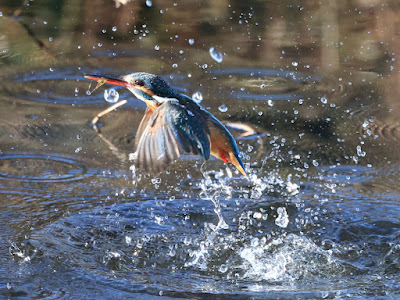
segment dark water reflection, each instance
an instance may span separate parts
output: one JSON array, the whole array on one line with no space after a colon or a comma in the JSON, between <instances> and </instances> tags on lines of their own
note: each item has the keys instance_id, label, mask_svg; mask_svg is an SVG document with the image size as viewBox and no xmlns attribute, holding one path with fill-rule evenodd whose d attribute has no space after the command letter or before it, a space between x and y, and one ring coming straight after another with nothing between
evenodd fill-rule
<instances>
[{"instance_id":1,"label":"dark water reflection","mask_svg":"<svg viewBox=\"0 0 400 300\"><path fill-rule=\"evenodd\" d=\"M398 37L399 7L395 1L331 1L321 4L310 1L109 1L4 1L0 6L0 216L0 297L53 298L176 298L263 299L368 298L397 299L400 295L400 223L399 152L400 146ZM202 104L229 126L239 143L251 180L247 182L229 166L215 160L205 163L188 155L160 175L151 176L131 167L129 155L134 149L135 132L146 106L124 89L117 88L121 99L129 99L127 104L101 119L102 135L97 135L89 124L94 115L108 106L103 97L104 86L90 95L84 73L126 74L134 70L160 74L178 91L203 97ZM219 63L209 55L211 46L221 52L223 61Z\"/></svg>"}]
</instances>

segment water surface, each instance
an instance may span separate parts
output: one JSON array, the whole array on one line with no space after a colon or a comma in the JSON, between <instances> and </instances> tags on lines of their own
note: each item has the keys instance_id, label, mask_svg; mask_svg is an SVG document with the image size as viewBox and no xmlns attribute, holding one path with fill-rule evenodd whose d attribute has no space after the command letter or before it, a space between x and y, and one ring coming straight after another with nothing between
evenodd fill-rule
<instances>
[{"instance_id":1,"label":"water surface","mask_svg":"<svg viewBox=\"0 0 400 300\"><path fill-rule=\"evenodd\" d=\"M152 299L157 297L208 299L316 299L396 299L400 297L400 221L399 154L400 149L398 36L399 6L394 2L359 1L330 1L320 4L310 1L96 1L6 1L0 5L0 216L0 296L6 298ZM100 120L101 136L90 127L91 118L111 104L104 101L104 86L90 95L84 73L126 74L134 71L158 73L177 91L202 98L201 104L227 125L237 140L250 178L247 182L234 168L214 159L203 163L199 157L186 156L157 176L133 168L129 156L134 150L135 133L146 106L126 90L116 87L121 99L129 102Z\"/></svg>"}]
</instances>

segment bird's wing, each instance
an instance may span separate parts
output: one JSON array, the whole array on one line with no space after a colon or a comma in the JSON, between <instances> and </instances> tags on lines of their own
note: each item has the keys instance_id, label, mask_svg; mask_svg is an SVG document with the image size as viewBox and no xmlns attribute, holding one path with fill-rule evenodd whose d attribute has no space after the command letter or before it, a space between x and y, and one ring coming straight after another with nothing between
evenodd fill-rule
<instances>
[{"instance_id":1,"label":"bird's wing","mask_svg":"<svg viewBox=\"0 0 400 300\"><path fill-rule=\"evenodd\" d=\"M205 123L204 117L198 110L189 111L175 100L165 102L154 111L149 118L148 123L140 137L136 151L136 166L155 173L160 172L166 168L168 164L177 159L182 153L187 153L199 154L208 160L210 153L210 144L209 131ZM144 116L143 122L147 116Z\"/></svg>"},{"instance_id":2,"label":"bird's wing","mask_svg":"<svg viewBox=\"0 0 400 300\"><path fill-rule=\"evenodd\" d=\"M143 117L139 125L138 129L136 133L135 142L135 148L137 149L141 137L149 121L152 114L153 114L154 110L148 107L147 108Z\"/></svg>"}]
</instances>

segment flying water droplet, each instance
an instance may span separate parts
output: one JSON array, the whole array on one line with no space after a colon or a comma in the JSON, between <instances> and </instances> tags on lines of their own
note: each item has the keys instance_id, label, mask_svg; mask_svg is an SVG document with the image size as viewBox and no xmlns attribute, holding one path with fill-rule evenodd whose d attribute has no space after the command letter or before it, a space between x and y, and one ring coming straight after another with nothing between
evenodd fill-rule
<instances>
[{"instance_id":1,"label":"flying water droplet","mask_svg":"<svg viewBox=\"0 0 400 300\"><path fill-rule=\"evenodd\" d=\"M146 6L151 7L152 7L152 1L150 0L146 0Z\"/></svg>"},{"instance_id":2,"label":"flying water droplet","mask_svg":"<svg viewBox=\"0 0 400 300\"><path fill-rule=\"evenodd\" d=\"M212 46L209 50L209 52L211 56L216 62L221 63L223 60L223 56L221 52L213 47Z\"/></svg>"},{"instance_id":3,"label":"flying water droplet","mask_svg":"<svg viewBox=\"0 0 400 300\"><path fill-rule=\"evenodd\" d=\"M113 32L117 31L117 26L113 26L112 29Z\"/></svg>"},{"instance_id":4,"label":"flying water droplet","mask_svg":"<svg viewBox=\"0 0 400 300\"><path fill-rule=\"evenodd\" d=\"M119 99L119 94L115 89L111 88L110 89L106 89L104 92L104 98L107 102L112 103L116 103Z\"/></svg>"},{"instance_id":5,"label":"flying water droplet","mask_svg":"<svg viewBox=\"0 0 400 300\"><path fill-rule=\"evenodd\" d=\"M189 39L188 42L190 45L193 45L195 41L194 39Z\"/></svg>"},{"instance_id":6,"label":"flying water droplet","mask_svg":"<svg viewBox=\"0 0 400 300\"><path fill-rule=\"evenodd\" d=\"M228 271L228 267L224 264L222 264L219 268L219 272L224 273L226 273Z\"/></svg>"},{"instance_id":7,"label":"flying water droplet","mask_svg":"<svg viewBox=\"0 0 400 300\"><path fill-rule=\"evenodd\" d=\"M198 91L196 92L192 95L192 99L196 102L199 103L203 100L203 96L201 92Z\"/></svg>"},{"instance_id":8,"label":"flying water droplet","mask_svg":"<svg viewBox=\"0 0 400 300\"><path fill-rule=\"evenodd\" d=\"M256 212L253 214L253 218L257 219L261 219L262 218L262 214L260 212Z\"/></svg>"},{"instance_id":9,"label":"flying water droplet","mask_svg":"<svg viewBox=\"0 0 400 300\"><path fill-rule=\"evenodd\" d=\"M360 145L359 144L356 148L357 152L357 155L360 157L364 157L366 156L366 152L364 151L362 151L362 149Z\"/></svg>"},{"instance_id":10,"label":"flying water droplet","mask_svg":"<svg viewBox=\"0 0 400 300\"><path fill-rule=\"evenodd\" d=\"M228 108L225 104L222 105L218 107L218 108L220 112L227 112Z\"/></svg>"},{"instance_id":11,"label":"flying water droplet","mask_svg":"<svg viewBox=\"0 0 400 300\"><path fill-rule=\"evenodd\" d=\"M326 104L328 101L326 97L321 97L321 102L324 104Z\"/></svg>"},{"instance_id":12,"label":"flying water droplet","mask_svg":"<svg viewBox=\"0 0 400 300\"><path fill-rule=\"evenodd\" d=\"M280 227L285 228L288 226L289 222L289 217L285 208L283 207L279 207L277 210L278 216L275 221L275 224Z\"/></svg>"}]
</instances>

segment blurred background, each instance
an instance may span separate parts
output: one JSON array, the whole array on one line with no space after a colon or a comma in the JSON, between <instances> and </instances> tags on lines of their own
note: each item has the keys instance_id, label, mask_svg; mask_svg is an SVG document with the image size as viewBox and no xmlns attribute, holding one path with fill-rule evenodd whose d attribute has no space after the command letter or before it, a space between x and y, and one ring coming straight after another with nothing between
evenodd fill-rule
<instances>
[{"instance_id":1,"label":"blurred background","mask_svg":"<svg viewBox=\"0 0 400 300\"><path fill-rule=\"evenodd\" d=\"M299 1L264 1L70 0L0 0L0 294L5 297L94 298L144 297L209 298L350 298L385 297L396 300L400 295L400 223L399 152L400 148L399 95L400 4L396 1L353 0ZM106 85L91 93L84 73L126 74L138 71L160 74L175 90L201 100L202 105L228 126L236 138L251 179L248 183L232 168L215 159L204 163L196 157L187 157L170 166L164 174L152 175L133 169L128 155L134 151L135 134L146 106L125 89L114 87L128 103L100 119L101 134L97 134L89 124L94 116L111 105L104 100Z\"/></svg>"}]
</instances>

